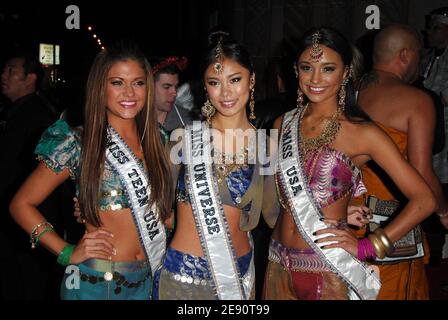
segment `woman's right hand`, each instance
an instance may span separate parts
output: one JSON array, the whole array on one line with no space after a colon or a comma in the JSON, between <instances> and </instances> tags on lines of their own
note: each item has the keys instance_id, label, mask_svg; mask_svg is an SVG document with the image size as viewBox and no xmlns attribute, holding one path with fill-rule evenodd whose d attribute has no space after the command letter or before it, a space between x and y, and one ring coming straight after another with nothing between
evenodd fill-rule
<instances>
[{"instance_id":1,"label":"woman's right hand","mask_svg":"<svg viewBox=\"0 0 448 320\"><path fill-rule=\"evenodd\" d=\"M104 229L101 228L91 232L86 232L75 248L71 256L70 261L71 264L78 264L92 258L99 259L108 260L112 260L112 256L116 255L116 251L114 247L110 242L109 239L114 237L112 233Z\"/></svg>"},{"instance_id":2,"label":"woman's right hand","mask_svg":"<svg viewBox=\"0 0 448 320\"><path fill-rule=\"evenodd\" d=\"M361 228L368 224L370 220L373 216L371 209L365 206L361 205L362 206L348 206L347 213L348 214L347 219L348 224L351 225Z\"/></svg>"}]
</instances>

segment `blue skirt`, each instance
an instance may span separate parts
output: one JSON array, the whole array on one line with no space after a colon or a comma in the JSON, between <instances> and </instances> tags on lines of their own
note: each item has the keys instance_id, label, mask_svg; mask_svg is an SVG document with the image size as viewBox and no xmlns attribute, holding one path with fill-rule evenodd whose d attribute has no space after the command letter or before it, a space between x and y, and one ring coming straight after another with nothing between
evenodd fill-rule
<instances>
[{"instance_id":1,"label":"blue skirt","mask_svg":"<svg viewBox=\"0 0 448 320\"><path fill-rule=\"evenodd\" d=\"M194 256L181 252L169 247L167 250L165 259L162 268L157 271L154 276L153 299L156 300L163 299L176 300L212 300L217 299L211 274L209 270L208 263L205 258ZM239 272L240 280L245 276L249 268L252 256L252 251L247 254L238 258L237 263Z\"/></svg>"},{"instance_id":2,"label":"blue skirt","mask_svg":"<svg viewBox=\"0 0 448 320\"><path fill-rule=\"evenodd\" d=\"M61 286L61 300L150 300L152 288L152 276L150 266L146 261L118 262L96 259L90 259L80 264L67 266Z\"/></svg>"}]
</instances>

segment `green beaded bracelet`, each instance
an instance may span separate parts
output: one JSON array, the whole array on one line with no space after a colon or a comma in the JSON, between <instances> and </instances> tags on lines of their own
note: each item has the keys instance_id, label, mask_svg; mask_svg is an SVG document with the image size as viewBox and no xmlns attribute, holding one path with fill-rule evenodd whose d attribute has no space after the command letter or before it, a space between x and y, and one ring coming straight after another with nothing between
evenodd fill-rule
<instances>
[{"instance_id":1,"label":"green beaded bracelet","mask_svg":"<svg viewBox=\"0 0 448 320\"><path fill-rule=\"evenodd\" d=\"M68 266L70 263L70 259L73 252L75 248L75 245L69 244L67 244L63 249L59 255L57 259L57 262L63 266Z\"/></svg>"},{"instance_id":2,"label":"green beaded bracelet","mask_svg":"<svg viewBox=\"0 0 448 320\"><path fill-rule=\"evenodd\" d=\"M54 231L54 229L49 227L45 228L36 238L35 243L36 248L38 246L40 239L46 232L50 231Z\"/></svg>"}]
</instances>

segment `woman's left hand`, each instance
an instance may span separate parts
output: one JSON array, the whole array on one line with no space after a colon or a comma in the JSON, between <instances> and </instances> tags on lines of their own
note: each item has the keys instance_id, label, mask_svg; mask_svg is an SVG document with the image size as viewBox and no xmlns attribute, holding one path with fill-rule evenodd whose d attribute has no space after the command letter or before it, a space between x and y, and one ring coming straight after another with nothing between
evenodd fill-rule
<instances>
[{"instance_id":1,"label":"woman's left hand","mask_svg":"<svg viewBox=\"0 0 448 320\"><path fill-rule=\"evenodd\" d=\"M354 234L350 230L346 229L327 228L316 231L316 235L332 234L314 241L318 244L327 242L332 241L336 241L335 243L322 246L319 245L322 249L341 248L353 255L356 258L358 254L358 240Z\"/></svg>"}]
</instances>

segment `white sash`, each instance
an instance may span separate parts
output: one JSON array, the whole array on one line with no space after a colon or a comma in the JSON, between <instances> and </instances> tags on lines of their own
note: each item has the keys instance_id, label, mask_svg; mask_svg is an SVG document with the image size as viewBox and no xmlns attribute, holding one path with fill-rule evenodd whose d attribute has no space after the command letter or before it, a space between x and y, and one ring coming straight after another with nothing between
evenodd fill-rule
<instances>
[{"instance_id":1,"label":"white sash","mask_svg":"<svg viewBox=\"0 0 448 320\"><path fill-rule=\"evenodd\" d=\"M280 140L281 145L279 156L279 164L278 173L289 200L291 212L294 218L297 228L303 238L327 265L348 285L349 291L349 298L354 300L361 299L375 299L379 291L381 285L379 280L371 267L361 262L346 251L340 248L326 249L322 249L315 243L311 237L314 232L318 230L327 228L323 221L319 221L323 216L318 207L307 184L307 179L304 170L304 164L301 159L299 150L300 134L298 126L299 113L296 109L285 114L282 126L282 132Z\"/></svg>"},{"instance_id":2,"label":"white sash","mask_svg":"<svg viewBox=\"0 0 448 320\"><path fill-rule=\"evenodd\" d=\"M106 149L106 159L119 175L121 181L125 187L130 204L130 208L138 231L141 243L145 250L146 255L151 267L152 275L160 267L166 250L166 231L164 225L160 220L158 211L155 202L150 208L149 203L151 191L147 175L144 169L128 146L124 142L116 131L109 125L108 130L111 138Z\"/></svg>"},{"instance_id":3,"label":"white sash","mask_svg":"<svg viewBox=\"0 0 448 320\"><path fill-rule=\"evenodd\" d=\"M220 300L245 300L249 299L254 280L253 253L249 269L245 277L240 282L237 261L219 192L218 185L213 170L213 161L211 155L210 131L206 125L200 122L195 122L186 128L185 132L183 153L186 161L187 184L197 228L204 254L207 259L217 295Z\"/></svg>"}]
</instances>

